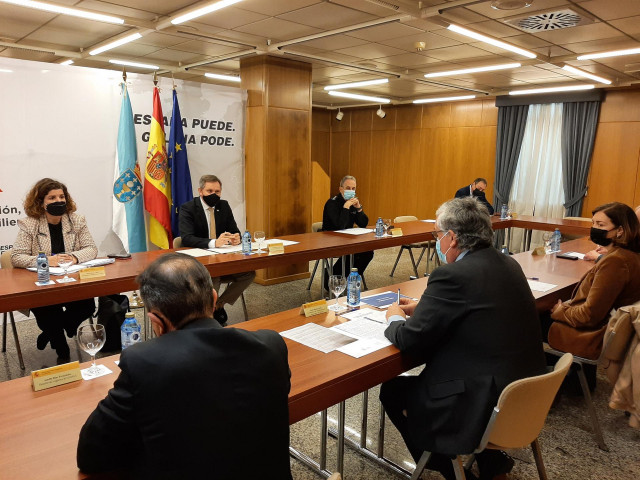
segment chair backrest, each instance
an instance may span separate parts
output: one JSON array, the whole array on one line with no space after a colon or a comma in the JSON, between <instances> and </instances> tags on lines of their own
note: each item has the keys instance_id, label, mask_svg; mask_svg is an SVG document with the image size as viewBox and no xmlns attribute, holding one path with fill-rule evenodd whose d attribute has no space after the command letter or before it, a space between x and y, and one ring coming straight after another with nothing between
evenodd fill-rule
<instances>
[{"instance_id":1,"label":"chair backrest","mask_svg":"<svg viewBox=\"0 0 640 480\"><path fill-rule=\"evenodd\" d=\"M400 223L412 221L416 221L419 219L415 216L399 216L394 218L394 223Z\"/></svg>"},{"instance_id":2,"label":"chair backrest","mask_svg":"<svg viewBox=\"0 0 640 480\"><path fill-rule=\"evenodd\" d=\"M11 262L11 250L8 250L1 253L0 258L0 264L1 268L6 269L13 268L13 266Z\"/></svg>"},{"instance_id":3,"label":"chair backrest","mask_svg":"<svg viewBox=\"0 0 640 480\"><path fill-rule=\"evenodd\" d=\"M174 249L183 247L182 246L182 241L181 237L175 237L173 240L173 247Z\"/></svg>"},{"instance_id":4,"label":"chair backrest","mask_svg":"<svg viewBox=\"0 0 640 480\"><path fill-rule=\"evenodd\" d=\"M323 222L314 222L312 225L312 232L315 233L321 230L322 228Z\"/></svg>"},{"instance_id":5,"label":"chair backrest","mask_svg":"<svg viewBox=\"0 0 640 480\"><path fill-rule=\"evenodd\" d=\"M522 448L532 443L538 436L544 425L547 415L560 386L568 371L573 360L573 354L565 353L557 362L552 372L538 376L521 379L513 382L504 389L500 396L484 435L479 450L484 449L487 442L505 449L512 448Z\"/></svg>"}]
</instances>

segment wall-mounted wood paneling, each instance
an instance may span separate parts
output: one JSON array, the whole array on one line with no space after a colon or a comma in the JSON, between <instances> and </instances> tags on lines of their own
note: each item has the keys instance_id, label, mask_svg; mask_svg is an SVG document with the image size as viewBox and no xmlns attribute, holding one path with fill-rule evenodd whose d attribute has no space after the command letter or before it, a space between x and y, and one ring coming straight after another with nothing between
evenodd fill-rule
<instances>
[{"instance_id":1,"label":"wall-mounted wood paneling","mask_svg":"<svg viewBox=\"0 0 640 480\"><path fill-rule=\"evenodd\" d=\"M460 101L451 103L451 127L479 127L482 123L483 103L478 101L470 102L458 102Z\"/></svg>"},{"instance_id":2,"label":"wall-mounted wood paneling","mask_svg":"<svg viewBox=\"0 0 640 480\"><path fill-rule=\"evenodd\" d=\"M426 104L422 105L422 117L421 128L430 128L447 127L451 126L451 104Z\"/></svg>"},{"instance_id":3,"label":"wall-mounted wood paneling","mask_svg":"<svg viewBox=\"0 0 640 480\"><path fill-rule=\"evenodd\" d=\"M331 183L330 187L332 196L338 192L339 182L344 176L349 174L350 142L351 136L351 132L347 131L337 132L331 134Z\"/></svg>"},{"instance_id":4,"label":"wall-mounted wood paneling","mask_svg":"<svg viewBox=\"0 0 640 480\"><path fill-rule=\"evenodd\" d=\"M324 199L329 198L331 193L330 170L331 159L330 156L330 148L331 140L330 129L332 112L328 111L313 111L312 118L312 135L311 150L312 164L311 179L312 223L322 220L322 216L324 204Z\"/></svg>"},{"instance_id":5,"label":"wall-mounted wood paneling","mask_svg":"<svg viewBox=\"0 0 640 480\"><path fill-rule=\"evenodd\" d=\"M371 139L371 154L370 158L371 168L370 172L371 178L370 183L371 194L367 205L365 205L365 210L371 219L375 214L376 218L380 216L384 218L393 218L394 207L395 203L390 186L394 184L396 176L400 174L401 170L394 165L395 131L391 130L375 131Z\"/></svg>"},{"instance_id":6,"label":"wall-mounted wood paneling","mask_svg":"<svg viewBox=\"0 0 640 480\"><path fill-rule=\"evenodd\" d=\"M376 188L371 183L371 143L372 133L370 129L369 131L355 131L351 133L350 145L349 164L347 174L355 177L357 182L357 195L362 205L365 206L369 204L372 192L372 188Z\"/></svg>"}]
</instances>

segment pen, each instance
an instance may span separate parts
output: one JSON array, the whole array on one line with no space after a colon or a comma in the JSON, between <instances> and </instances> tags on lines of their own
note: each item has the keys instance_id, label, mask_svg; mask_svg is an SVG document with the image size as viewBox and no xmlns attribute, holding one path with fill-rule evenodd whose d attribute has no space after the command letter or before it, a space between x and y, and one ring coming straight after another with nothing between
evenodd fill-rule
<instances>
[{"instance_id":1,"label":"pen","mask_svg":"<svg viewBox=\"0 0 640 480\"><path fill-rule=\"evenodd\" d=\"M526 277L526 278L532 280L537 281L540 279L537 277Z\"/></svg>"},{"instance_id":2,"label":"pen","mask_svg":"<svg viewBox=\"0 0 640 480\"><path fill-rule=\"evenodd\" d=\"M398 288L397 293L397 303L399 306L400 300L400 288Z\"/></svg>"}]
</instances>

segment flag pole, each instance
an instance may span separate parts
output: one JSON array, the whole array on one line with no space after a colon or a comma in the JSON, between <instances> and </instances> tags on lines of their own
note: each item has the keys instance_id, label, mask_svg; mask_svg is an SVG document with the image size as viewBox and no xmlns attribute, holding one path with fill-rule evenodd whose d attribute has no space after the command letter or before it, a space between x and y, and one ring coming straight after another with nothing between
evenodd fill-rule
<instances>
[{"instance_id":1,"label":"flag pole","mask_svg":"<svg viewBox=\"0 0 640 480\"><path fill-rule=\"evenodd\" d=\"M127 80L127 75L125 67L123 67L122 72L123 83L124 81L125 85Z\"/></svg>"},{"instance_id":2,"label":"flag pole","mask_svg":"<svg viewBox=\"0 0 640 480\"><path fill-rule=\"evenodd\" d=\"M154 86L157 87L158 83L157 73L154 70L153 80Z\"/></svg>"}]
</instances>

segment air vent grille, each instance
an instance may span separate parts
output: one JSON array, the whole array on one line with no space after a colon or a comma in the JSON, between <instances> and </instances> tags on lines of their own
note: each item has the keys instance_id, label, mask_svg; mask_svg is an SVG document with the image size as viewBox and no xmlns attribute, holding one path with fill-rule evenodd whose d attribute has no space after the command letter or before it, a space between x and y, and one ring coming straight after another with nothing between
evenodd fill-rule
<instances>
[{"instance_id":1,"label":"air vent grille","mask_svg":"<svg viewBox=\"0 0 640 480\"><path fill-rule=\"evenodd\" d=\"M504 22L528 33L536 33L573 27L593 23L591 19L584 16L571 9L564 9L562 10L547 12L540 12L533 15L523 15L509 18L504 20Z\"/></svg>"}]
</instances>

